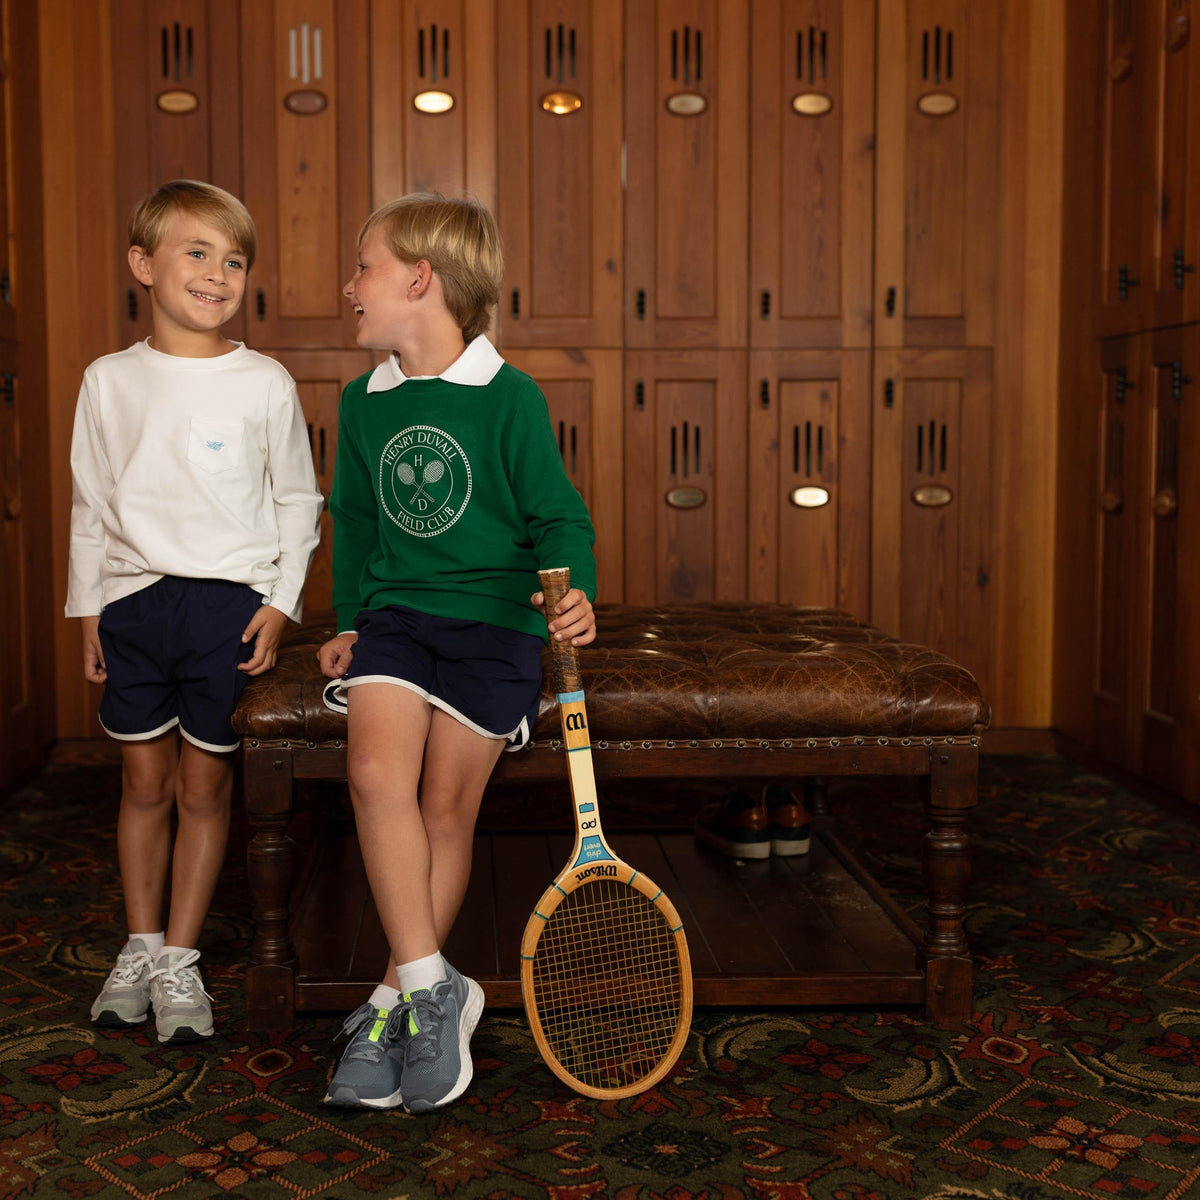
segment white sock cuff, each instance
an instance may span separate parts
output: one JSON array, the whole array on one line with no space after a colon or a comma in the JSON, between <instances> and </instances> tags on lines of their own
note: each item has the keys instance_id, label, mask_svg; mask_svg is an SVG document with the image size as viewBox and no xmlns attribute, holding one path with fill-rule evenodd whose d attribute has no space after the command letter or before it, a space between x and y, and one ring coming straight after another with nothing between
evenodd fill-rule
<instances>
[{"instance_id":1,"label":"white sock cuff","mask_svg":"<svg viewBox=\"0 0 1200 1200\"><path fill-rule=\"evenodd\" d=\"M163 945L155 956L156 964L161 960L165 960L169 954L183 955L191 952L196 948L190 948L171 945Z\"/></svg>"},{"instance_id":2,"label":"white sock cuff","mask_svg":"<svg viewBox=\"0 0 1200 1200\"><path fill-rule=\"evenodd\" d=\"M165 941L165 931L160 931L153 933L145 933L129 932L128 940L138 939L142 941L149 953L154 957L162 948Z\"/></svg>"},{"instance_id":3,"label":"white sock cuff","mask_svg":"<svg viewBox=\"0 0 1200 1200\"><path fill-rule=\"evenodd\" d=\"M389 1011L400 1002L400 993L398 989L381 983L376 986L370 997L369 1001L375 1008Z\"/></svg>"},{"instance_id":4,"label":"white sock cuff","mask_svg":"<svg viewBox=\"0 0 1200 1200\"><path fill-rule=\"evenodd\" d=\"M399 991L405 994L420 990L431 990L433 985L447 978L444 961L440 952L435 953L409 962L397 965L396 972L399 982Z\"/></svg>"}]
</instances>

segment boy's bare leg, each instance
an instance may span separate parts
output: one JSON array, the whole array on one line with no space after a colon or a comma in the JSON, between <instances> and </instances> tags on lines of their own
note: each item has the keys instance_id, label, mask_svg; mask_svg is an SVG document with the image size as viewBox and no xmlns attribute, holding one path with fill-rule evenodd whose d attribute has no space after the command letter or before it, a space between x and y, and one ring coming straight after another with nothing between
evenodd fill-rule
<instances>
[{"instance_id":1,"label":"boy's bare leg","mask_svg":"<svg viewBox=\"0 0 1200 1200\"><path fill-rule=\"evenodd\" d=\"M439 949L444 943L456 919L469 882L475 822L485 786L505 743L482 737L442 711L433 708L425 749L419 794L420 812L429 846L431 911ZM396 961L393 955L382 982L387 986L397 987Z\"/></svg>"},{"instance_id":2,"label":"boy's bare leg","mask_svg":"<svg viewBox=\"0 0 1200 1200\"><path fill-rule=\"evenodd\" d=\"M178 824L173 857L171 904L166 939L167 946L196 947L223 863L228 836L233 775L233 754L208 751L184 740L179 757L176 793Z\"/></svg>"},{"instance_id":3,"label":"boy's bare leg","mask_svg":"<svg viewBox=\"0 0 1200 1200\"><path fill-rule=\"evenodd\" d=\"M152 740L122 743L122 793L117 832L118 857L129 932L152 933L162 929L163 898L170 847L171 817L175 795L178 754L178 735L172 730Z\"/></svg>"},{"instance_id":4,"label":"boy's bare leg","mask_svg":"<svg viewBox=\"0 0 1200 1200\"><path fill-rule=\"evenodd\" d=\"M366 875L394 961L407 962L436 953L438 942L431 901L429 845L418 804L418 788L432 710L427 701L407 688L387 683L365 683L348 690L348 781ZM394 972L386 984L396 987Z\"/></svg>"}]
</instances>

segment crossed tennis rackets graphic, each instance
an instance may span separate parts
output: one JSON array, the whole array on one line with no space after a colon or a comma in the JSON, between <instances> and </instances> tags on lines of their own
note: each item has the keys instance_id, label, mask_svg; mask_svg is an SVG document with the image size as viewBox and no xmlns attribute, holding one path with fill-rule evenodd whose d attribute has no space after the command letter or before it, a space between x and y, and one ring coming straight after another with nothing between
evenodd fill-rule
<instances>
[{"instance_id":1,"label":"crossed tennis rackets graphic","mask_svg":"<svg viewBox=\"0 0 1200 1200\"><path fill-rule=\"evenodd\" d=\"M424 466L422 473L422 479L411 499L415 500L423 494L432 502L432 498L425 489L425 484L432 484L438 482L445 473L445 464L438 459L434 459ZM397 475L400 481L407 486L417 482L413 466L406 462L401 462L397 468Z\"/></svg>"}]
</instances>

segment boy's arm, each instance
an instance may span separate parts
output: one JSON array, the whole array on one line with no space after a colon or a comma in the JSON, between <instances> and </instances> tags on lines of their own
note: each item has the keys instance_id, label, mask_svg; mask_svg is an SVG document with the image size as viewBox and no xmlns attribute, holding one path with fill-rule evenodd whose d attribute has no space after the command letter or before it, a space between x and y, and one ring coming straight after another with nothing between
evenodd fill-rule
<instances>
[{"instance_id":1,"label":"boy's arm","mask_svg":"<svg viewBox=\"0 0 1200 1200\"><path fill-rule=\"evenodd\" d=\"M518 404L506 432L505 459L511 486L536 548L539 568L570 567L572 588L582 591L590 603L596 597L596 567L593 549L595 534L585 503L566 472L543 395L535 388L536 402L524 401Z\"/></svg>"},{"instance_id":2,"label":"boy's arm","mask_svg":"<svg viewBox=\"0 0 1200 1200\"><path fill-rule=\"evenodd\" d=\"M85 373L77 404L71 445L72 501L70 528L68 588L65 610L67 618L97 616L101 610L101 583L105 552L102 512L114 484L95 407L92 379Z\"/></svg>"},{"instance_id":3,"label":"boy's arm","mask_svg":"<svg viewBox=\"0 0 1200 1200\"><path fill-rule=\"evenodd\" d=\"M361 454L352 428L353 423L345 391L339 409L339 430L334 475L330 498L330 510L333 521L333 599L339 634L352 632L355 618L363 605L361 582L364 566L378 545L378 510L372 475Z\"/></svg>"},{"instance_id":4,"label":"boy's arm","mask_svg":"<svg viewBox=\"0 0 1200 1200\"><path fill-rule=\"evenodd\" d=\"M268 448L268 466L279 541L278 577L268 604L295 622L300 620L304 585L319 538L319 520L324 498L317 487L305 419L294 385L286 389L281 403L269 409L267 426Z\"/></svg>"}]
</instances>

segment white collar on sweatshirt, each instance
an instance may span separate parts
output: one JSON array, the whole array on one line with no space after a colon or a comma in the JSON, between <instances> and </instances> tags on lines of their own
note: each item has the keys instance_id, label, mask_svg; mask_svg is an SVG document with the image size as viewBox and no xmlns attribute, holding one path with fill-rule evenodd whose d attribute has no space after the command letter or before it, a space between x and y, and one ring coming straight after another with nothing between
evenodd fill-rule
<instances>
[{"instance_id":1,"label":"white collar on sweatshirt","mask_svg":"<svg viewBox=\"0 0 1200 1200\"><path fill-rule=\"evenodd\" d=\"M505 362L485 334L480 334L466 347L464 351L438 378L446 382L469 386L487 386ZM386 360L374 369L367 384L368 393L392 390L411 379L426 379L432 377L407 377L400 368L398 353L392 352Z\"/></svg>"}]
</instances>

